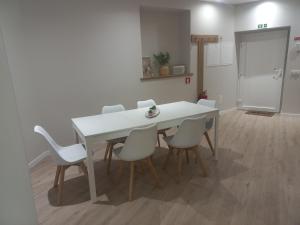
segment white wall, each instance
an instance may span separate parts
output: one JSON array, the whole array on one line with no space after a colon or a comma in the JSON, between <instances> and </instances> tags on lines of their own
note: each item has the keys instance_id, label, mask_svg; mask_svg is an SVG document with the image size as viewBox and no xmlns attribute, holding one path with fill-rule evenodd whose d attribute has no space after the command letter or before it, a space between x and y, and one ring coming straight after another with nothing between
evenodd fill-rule
<instances>
[{"instance_id":1,"label":"white wall","mask_svg":"<svg viewBox=\"0 0 300 225\"><path fill-rule=\"evenodd\" d=\"M23 225L33 225L37 224L37 220L36 213L33 201L33 195L31 189L29 174L23 146L18 115L14 89L11 78L3 41L2 37L1 28L0 29L0 104L1 106L0 115L0 178L1 182L0 187L0 224L7 225L14 225L18 224Z\"/></svg>"},{"instance_id":2,"label":"white wall","mask_svg":"<svg viewBox=\"0 0 300 225\"><path fill-rule=\"evenodd\" d=\"M159 103L163 103L181 100L194 100L196 96L196 76L192 77L191 85L186 85L183 78L170 79L147 82L141 82L142 72L142 57L139 10L141 5L137 0L115 1L93 0L20 0L20 12L10 13L3 9L8 5L16 10L9 0L2 0L0 7L3 12L0 18L0 24L3 29L3 34L16 92L27 158L30 161L48 148L44 141L32 132L33 126L38 123L46 127L58 142L62 144L69 144L74 142L70 118L98 113L103 105L122 103L128 108L133 108L137 99L154 98ZM209 4L214 12L210 17L202 16L212 11L206 8L208 4L197 1L156 1L150 2L154 6L170 6L170 2L173 8L191 9L191 32L195 34L218 34L223 36L224 40L233 40L234 15L234 8L230 6ZM220 68L211 68L205 72L204 85L208 91L209 97L215 98L219 95L224 95L224 100L221 109L232 108L235 104L235 66ZM196 73L196 47L192 45L191 54L191 72Z\"/></svg>"},{"instance_id":3,"label":"white wall","mask_svg":"<svg viewBox=\"0 0 300 225\"><path fill-rule=\"evenodd\" d=\"M291 113L300 114L300 105L299 101L300 97L300 79L294 80L296 79L291 78L290 73L291 69L300 69L300 53L297 53L295 48L294 37L296 36L300 36L300 1L296 0L287 0L283 1L270 1L262 3L254 3L242 5L236 7L236 23L235 28L237 31L248 30L252 30L257 29L257 25L263 23L268 23L268 28L274 27L287 26L291 26L291 33L289 46L289 50L287 62L287 66L286 75L284 80L283 97L282 108L282 112L287 113Z\"/></svg>"}]
</instances>

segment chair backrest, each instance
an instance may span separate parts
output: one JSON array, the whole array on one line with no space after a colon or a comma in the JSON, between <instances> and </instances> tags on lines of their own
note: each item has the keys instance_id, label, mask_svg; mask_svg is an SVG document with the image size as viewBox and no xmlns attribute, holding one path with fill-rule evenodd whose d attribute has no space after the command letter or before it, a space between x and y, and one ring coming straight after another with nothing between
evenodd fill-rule
<instances>
[{"instance_id":1,"label":"chair backrest","mask_svg":"<svg viewBox=\"0 0 300 225\"><path fill-rule=\"evenodd\" d=\"M51 155L52 157L58 165L62 165L66 163L66 161L61 158L58 152L59 152L59 150L63 148L62 146L58 145L45 129L42 127L37 125L37 126L34 127L34 131L37 133L38 133L43 136L50 145L52 147L51 150Z\"/></svg>"},{"instance_id":2,"label":"chair backrest","mask_svg":"<svg viewBox=\"0 0 300 225\"><path fill-rule=\"evenodd\" d=\"M216 102L217 101L213 100L200 99L197 104L212 108L216 108ZM208 130L212 128L214 120L213 118L208 118L206 124L206 129Z\"/></svg>"},{"instance_id":3,"label":"chair backrest","mask_svg":"<svg viewBox=\"0 0 300 225\"><path fill-rule=\"evenodd\" d=\"M103 114L108 113L118 112L121 111L125 111L125 107L123 105L119 104L117 105L107 106L103 106L102 111Z\"/></svg>"},{"instance_id":4,"label":"chair backrest","mask_svg":"<svg viewBox=\"0 0 300 225\"><path fill-rule=\"evenodd\" d=\"M211 100L201 99L196 103L198 104L212 108L215 108L216 106L216 101L215 100Z\"/></svg>"},{"instance_id":5,"label":"chair backrest","mask_svg":"<svg viewBox=\"0 0 300 225\"><path fill-rule=\"evenodd\" d=\"M119 156L122 160L129 161L134 161L144 159L150 156L154 153L157 140L157 128L156 124L150 126L142 128L137 128L131 131L125 142L123 147L119 155Z\"/></svg>"},{"instance_id":6,"label":"chair backrest","mask_svg":"<svg viewBox=\"0 0 300 225\"><path fill-rule=\"evenodd\" d=\"M200 142L200 140L205 131L206 116L201 116L203 117L193 118L189 118L184 120L179 127L176 133L173 137L170 142L170 145L179 148L188 148L196 146L198 146Z\"/></svg>"},{"instance_id":7,"label":"chair backrest","mask_svg":"<svg viewBox=\"0 0 300 225\"><path fill-rule=\"evenodd\" d=\"M137 108L142 108L151 107L157 104L155 102L153 99L148 99L150 100L138 101L137 102Z\"/></svg>"}]
</instances>

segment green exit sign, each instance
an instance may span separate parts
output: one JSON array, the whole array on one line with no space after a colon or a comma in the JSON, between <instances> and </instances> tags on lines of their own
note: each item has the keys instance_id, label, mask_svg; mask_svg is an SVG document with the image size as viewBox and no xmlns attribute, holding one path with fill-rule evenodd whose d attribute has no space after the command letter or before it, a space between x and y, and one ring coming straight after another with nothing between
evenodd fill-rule
<instances>
[{"instance_id":1,"label":"green exit sign","mask_svg":"<svg viewBox=\"0 0 300 225\"><path fill-rule=\"evenodd\" d=\"M263 29L268 28L268 24L258 24L258 29Z\"/></svg>"}]
</instances>

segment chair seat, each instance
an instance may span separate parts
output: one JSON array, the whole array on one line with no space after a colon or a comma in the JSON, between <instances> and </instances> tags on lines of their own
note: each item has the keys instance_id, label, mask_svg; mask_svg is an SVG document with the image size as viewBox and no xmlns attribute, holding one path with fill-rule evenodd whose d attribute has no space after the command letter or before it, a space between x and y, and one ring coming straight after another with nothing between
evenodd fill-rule
<instances>
[{"instance_id":1,"label":"chair seat","mask_svg":"<svg viewBox=\"0 0 300 225\"><path fill-rule=\"evenodd\" d=\"M83 160L87 157L87 153L82 144L76 144L74 145L69 146L65 147L62 147L58 152L58 153L62 159L69 163L69 164L73 164L79 162Z\"/></svg>"},{"instance_id":2,"label":"chair seat","mask_svg":"<svg viewBox=\"0 0 300 225\"><path fill-rule=\"evenodd\" d=\"M107 140L107 143L112 144L125 143L126 139L126 137L123 137L119 138Z\"/></svg>"},{"instance_id":3,"label":"chair seat","mask_svg":"<svg viewBox=\"0 0 300 225\"><path fill-rule=\"evenodd\" d=\"M182 149L187 148L191 148L196 147L195 145L191 146L192 145L177 146L175 146L171 143L174 136L175 135L170 135L172 136L168 136L163 138L164 140L168 145L169 146L173 147L174 148L184 148Z\"/></svg>"},{"instance_id":4,"label":"chair seat","mask_svg":"<svg viewBox=\"0 0 300 225\"><path fill-rule=\"evenodd\" d=\"M120 159L121 159L119 156L123 148L124 147L120 147L113 149L114 154ZM142 157L137 160L140 160L145 159L151 155L152 154L148 155ZM155 150L158 150L158 148L155 148ZM123 158L122 160L124 160Z\"/></svg>"}]
</instances>

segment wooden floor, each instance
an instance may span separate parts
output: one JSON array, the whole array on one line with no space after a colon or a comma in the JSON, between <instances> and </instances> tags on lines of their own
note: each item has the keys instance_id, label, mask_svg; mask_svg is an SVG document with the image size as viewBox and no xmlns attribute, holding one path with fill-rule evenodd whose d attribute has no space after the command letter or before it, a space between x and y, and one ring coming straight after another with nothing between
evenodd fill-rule
<instances>
[{"instance_id":1,"label":"wooden floor","mask_svg":"<svg viewBox=\"0 0 300 225\"><path fill-rule=\"evenodd\" d=\"M153 181L148 173L143 174L139 173L135 181L133 202L127 202L129 167L118 185L114 179L117 168L116 161L112 161L112 172L110 176L106 175L105 168L106 164L102 159L96 162L95 168L96 172L98 193L102 200L95 204L89 201L88 183L86 177L79 173L76 167L67 171L64 195L63 206L55 206L56 190L52 189L55 167L49 158L32 169L32 180L35 200L40 224L64 225L69 224L141 225L156 225L160 224L179 225L191 224L212 225L295 225L300 224L300 118L294 117L282 117L277 115L270 117L247 115L242 111L232 111L221 116L220 125L220 139L219 162L214 161L204 139L200 151L209 169L209 174L208 178L203 178L197 166L192 162L188 165L184 164L183 171L183 177L180 184L175 183L176 173L175 158L165 171L160 168L166 153L164 149L157 151L154 161L164 187L160 189L153 187ZM100 159L104 153L104 149L97 153Z\"/></svg>"}]
</instances>

